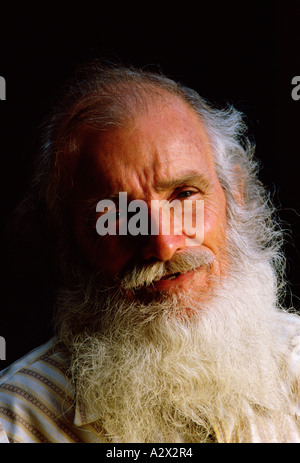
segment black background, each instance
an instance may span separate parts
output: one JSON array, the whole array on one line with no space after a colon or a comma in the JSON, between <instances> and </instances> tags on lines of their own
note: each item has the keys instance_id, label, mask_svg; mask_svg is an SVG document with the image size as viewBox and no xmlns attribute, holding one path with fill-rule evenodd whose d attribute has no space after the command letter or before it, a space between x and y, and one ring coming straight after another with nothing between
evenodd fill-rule
<instances>
[{"instance_id":1,"label":"black background","mask_svg":"<svg viewBox=\"0 0 300 463\"><path fill-rule=\"evenodd\" d=\"M217 103L230 102L247 114L251 134L255 137L258 157L261 162L261 179L271 190L282 221L287 231L286 250L288 261L287 275L291 290L287 297L287 305L299 306L300 290L299 278L300 262L300 213L298 160L300 151L299 127L300 117L300 101L294 101L291 96L293 77L300 75L300 6L295 2L264 1L256 2L195 2L78 2L74 3L45 1L36 3L22 1L1 5L0 48L0 73L7 81L7 100L0 101L1 203L1 229L3 230L11 212L23 195L31 172L35 146L40 122L50 109L58 90L79 64L95 57L140 66L158 66L165 74L193 88L206 98ZM37 272L31 259L26 262L28 272L19 272L17 264L11 264L2 238L0 336L5 336L8 360L0 362L0 369L48 338L51 333L50 325L52 300L51 288Z\"/></svg>"}]
</instances>

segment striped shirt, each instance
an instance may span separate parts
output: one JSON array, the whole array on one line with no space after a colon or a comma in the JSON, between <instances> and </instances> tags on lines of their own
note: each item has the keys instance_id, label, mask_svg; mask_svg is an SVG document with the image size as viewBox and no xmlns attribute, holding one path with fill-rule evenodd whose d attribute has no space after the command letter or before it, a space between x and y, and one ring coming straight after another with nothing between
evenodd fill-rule
<instances>
[{"instance_id":1,"label":"striped shirt","mask_svg":"<svg viewBox=\"0 0 300 463\"><path fill-rule=\"evenodd\" d=\"M84 414L84 410L76 404L74 392L67 378L67 365L66 356L61 346L53 337L49 342L31 352L2 372L0 380L0 443L85 443L104 442L99 437L93 424L89 424Z\"/></svg>"},{"instance_id":2,"label":"striped shirt","mask_svg":"<svg viewBox=\"0 0 300 463\"><path fill-rule=\"evenodd\" d=\"M95 416L89 416L83 406L76 400L76 396L69 382L67 372L68 366L67 357L61 344L53 337L48 343L34 350L10 366L0 374L0 443L104 443L105 439L100 437L101 433ZM243 428L237 427L231 418L227 417L222 423L213 423L215 442L226 443L292 442L300 443L300 398L295 396L295 411L287 420L285 435L277 436L278 432L265 416L257 414L254 409L249 408L248 423L243 423ZM281 325L286 337L285 351L288 364L300 386L300 323L296 317L288 315L281 315Z\"/></svg>"}]
</instances>

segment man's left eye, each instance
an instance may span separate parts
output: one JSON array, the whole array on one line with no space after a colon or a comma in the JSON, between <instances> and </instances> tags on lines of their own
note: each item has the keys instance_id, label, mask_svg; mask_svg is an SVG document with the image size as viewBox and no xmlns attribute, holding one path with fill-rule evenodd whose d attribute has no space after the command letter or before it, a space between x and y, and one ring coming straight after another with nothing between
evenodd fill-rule
<instances>
[{"instance_id":1,"label":"man's left eye","mask_svg":"<svg viewBox=\"0 0 300 463\"><path fill-rule=\"evenodd\" d=\"M180 198L186 198L195 194L196 194L196 192L191 190L184 190L186 191L182 191L178 193L177 197Z\"/></svg>"}]
</instances>

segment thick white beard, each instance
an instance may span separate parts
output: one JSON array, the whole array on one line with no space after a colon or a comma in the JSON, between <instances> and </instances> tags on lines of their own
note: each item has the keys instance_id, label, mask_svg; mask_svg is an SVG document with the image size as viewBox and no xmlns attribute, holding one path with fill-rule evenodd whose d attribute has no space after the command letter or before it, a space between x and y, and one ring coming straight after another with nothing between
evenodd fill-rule
<instances>
[{"instance_id":1,"label":"thick white beard","mask_svg":"<svg viewBox=\"0 0 300 463\"><path fill-rule=\"evenodd\" d=\"M125 442L204 442L213 439L212 423L221 422L229 416L241 427L250 407L277 417L285 409L289 398L284 396L280 385L288 374L282 365L282 360L279 312L276 308L276 288L273 271L269 264L248 265L245 260L219 286L209 303L205 305L197 300L197 293L171 298L142 307L139 303L126 300L118 292L110 291L108 295L102 295L94 306L108 306L110 311L94 312L94 319L104 318L101 330L95 329L93 333L82 333L72 340L71 350L72 354L71 370L79 397L98 420L98 426L104 438ZM77 297L70 293L61 304L74 314ZM183 306L190 307L193 301L194 315L184 316Z\"/></svg>"}]
</instances>

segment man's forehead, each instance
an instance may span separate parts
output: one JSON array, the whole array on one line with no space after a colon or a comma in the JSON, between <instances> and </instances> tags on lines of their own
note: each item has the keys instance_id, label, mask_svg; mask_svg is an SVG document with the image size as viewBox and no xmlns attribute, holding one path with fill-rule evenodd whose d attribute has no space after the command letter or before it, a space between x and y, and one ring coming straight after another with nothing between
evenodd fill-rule
<instances>
[{"instance_id":1,"label":"man's forehead","mask_svg":"<svg viewBox=\"0 0 300 463\"><path fill-rule=\"evenodd\" d=\"M82 174L87 176L86 180L92 184L101 182L106 194L110 189L134 179L134 176L140 177L145 183L160 184L171 182L184 175L183 171L197 170L198 165L213 165L210 142L204 126L197 114L188 107L181 104L154 108L146 114L139 115L130 125L123 127L113 127L104 131L87 131L83 133L81 149L81 162Z\"/></svg>"},{"instance_id":2,"label":"man's forehead","mask_svg":"<svg viewBox=\"0 0 300 463\"><path fill-rule=\"evenodd\" d=\"M194 141L204 143L209 145L209 138L204 122L194 109L184 101L177 97L171 97L167 100L162 100L152 101L149 105L146 110L129 115L128 120L116 125L112 124L106 128L101 130L84 126L79 129L80 144L93 148L97 147L102 151L106 144L118 143L120 139L123 144L126 137L130 143L141 138L143 142L160 137L169 137L168 142L171 143L170 135L180 135L183 142Z\"/></svg>"}]
</instances>

